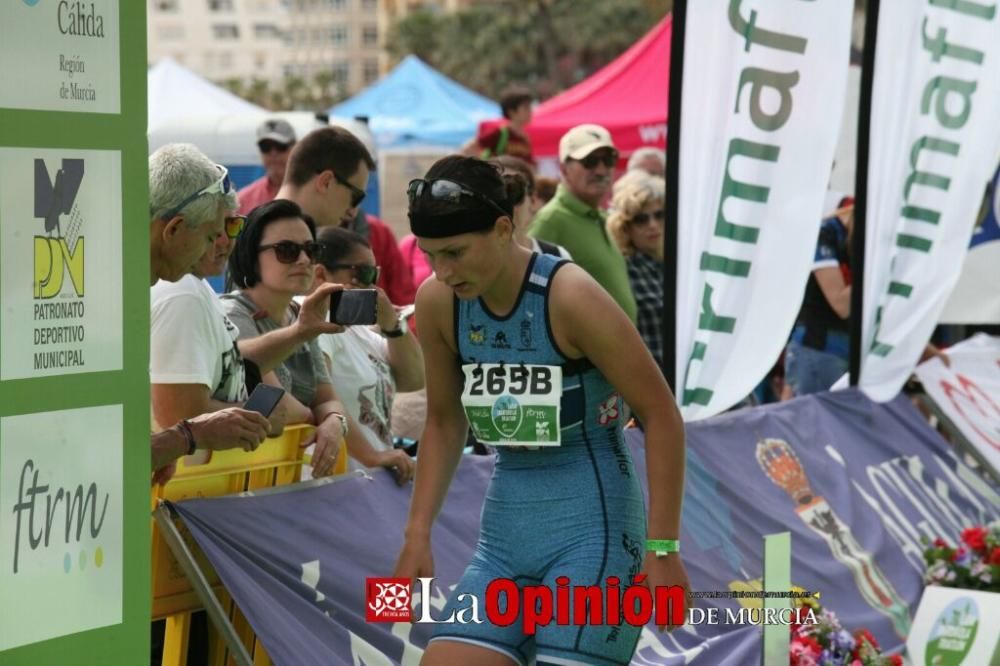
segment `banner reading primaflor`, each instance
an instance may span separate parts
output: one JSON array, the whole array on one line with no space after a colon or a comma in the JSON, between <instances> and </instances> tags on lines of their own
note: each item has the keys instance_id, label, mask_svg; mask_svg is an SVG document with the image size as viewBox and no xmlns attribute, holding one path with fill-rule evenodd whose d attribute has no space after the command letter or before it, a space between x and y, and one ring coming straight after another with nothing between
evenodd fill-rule
<instances>
[{"instance_id":1,"label":"banner reading primaflor","mask_svg":"<svg viewBox=\"0 0 1000 666\"><path fill-rule=\"evenodd\" d=\"M959 277L985 187L996 166L1000 147L1000 21L996 3L967 0L881 0L875 58L868 165L862 364L859 385L873 400L887 401L896 395L915 366Z\"/></svg>"},{"instance_id":2,"label":"banner reading primaflor","mask_svg":"<svg viewBox=\"0 0 1000 666\"><path fill-rule=\"evenodd\" d=\"M777 360L795 320L813 257L845 98L852 4L841 0L749 4L738 0L700 0L688 3L684 40L685 49L679 142L678 246L685 249L678 256L676 373L679 401L687 421L717 414L746 396Z\"/></svg>"}]
</instances>

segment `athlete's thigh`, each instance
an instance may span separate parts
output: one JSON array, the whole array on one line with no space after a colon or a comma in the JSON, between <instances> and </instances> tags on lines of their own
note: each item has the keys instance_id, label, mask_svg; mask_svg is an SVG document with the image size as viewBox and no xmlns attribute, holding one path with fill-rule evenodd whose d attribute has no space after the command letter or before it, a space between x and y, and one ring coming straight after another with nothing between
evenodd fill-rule
<instances>
[{"instance_id":1,"label":"athlete's thigh","mask_svg":"<svg viewBox=\"0 0 1000 666\"><path fill-rule=\"evenodd\" d=\"M459 640L441 637L432 641L424 653L420 662L421 666L453 666L457 664L474 664L484 666L521 666L521 662L493 647L488 647Z\"/></svg>"}]
</instances>

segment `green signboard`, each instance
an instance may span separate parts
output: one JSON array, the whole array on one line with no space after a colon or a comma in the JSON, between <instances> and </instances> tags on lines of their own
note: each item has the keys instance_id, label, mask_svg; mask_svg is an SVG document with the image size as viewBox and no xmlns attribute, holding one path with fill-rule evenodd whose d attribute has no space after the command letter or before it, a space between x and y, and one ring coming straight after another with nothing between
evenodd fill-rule
<instances>
[{"instance_id":1,"label":"green signboard","mask_svg":"<svg viewBox=\"0 0 1000 666\"><path fill-rule=\"evenodd\" d=\"M49 664L137 664L149 659L149 470L148 298L149 288L145 3L120 0L3 0L0 4L0 662L6 666Z\"/></svg>"}]
</instances>

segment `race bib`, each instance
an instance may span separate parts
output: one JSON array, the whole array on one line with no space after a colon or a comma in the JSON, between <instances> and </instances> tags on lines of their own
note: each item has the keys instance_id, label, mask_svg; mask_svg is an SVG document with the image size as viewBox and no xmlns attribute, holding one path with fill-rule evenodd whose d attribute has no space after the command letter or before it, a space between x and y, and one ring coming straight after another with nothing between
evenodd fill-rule
<instances>
[{"instance_id":1,"label":"race bib","mask_svg":"<svg viewBox=\"0 0 1000 666\"><path fill-rule=\"evenodd\" d=\"M562 370L560 366L533 365L466 364L462 366L465 376L465 385L462 396L462 403L474 435L480 441L488 445L537 446L560 446L560 406L562 394Z\"/></svg>"}]
</instances>

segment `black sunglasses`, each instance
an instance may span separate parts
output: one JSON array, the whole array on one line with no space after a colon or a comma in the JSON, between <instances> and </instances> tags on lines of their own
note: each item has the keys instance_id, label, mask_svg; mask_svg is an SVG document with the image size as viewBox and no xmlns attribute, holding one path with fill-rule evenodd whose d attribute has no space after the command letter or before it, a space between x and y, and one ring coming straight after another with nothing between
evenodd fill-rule
<instances>
[{"instance_id":1,"label":"black sunglasses","mask_svg":"<svg viewBox=\"0 0 1000 666\"><path fill-rule=\"evenodd\" d=\"M348 188L351 192L351 207L356 209L366 197L366 192L348 181L342 178L335 172L332 173L336 182Z\"/></svg>"},{"instance_id":2,"label":"black sunglasses","mask_svg":"<svg viewBox=\"0 0 1000 666\"><path fill-rule=\"evenodd\" d=\"M662 209L654 211L653 213L639 213L633 216L630 221L633 224L639 226L644 226L652 219L661 222L665 221L665 211Z\"/></svg>"},{"instance_id":3,"label":"black sunglasses","mask_svg":"<svg viewBox=\"0 0 1000 666\"><path fill-rule=\"evenodd\" d=\"M511 214L490 198L484 195L468 189L456 182L442 179L430 181L422 179L415 179L410 181L407 192L411 209L415 209L423 198L428 198L434 201L456 204L460 203L463 196L477 200L486 204L504 216L509 216Z\"/></svg>"},{"instance_id":4,"label":"black sunglasses","mask_svg":"<svg viewBox=\"0 0 1000 666\"><path fill-rule=\"evenodd\" d=\"M290 149L292 144L285 144L270 140L263 140L258 145L259 151L263 154L267 154L271 152L285 153Z\"/></svg>"},{"instance_id":5,"label":"black sunglasses","mask_svg":"<svg viewBox=\"0 0 1000 666\"><path fill-rule=\"evenodd\" d=\"M311 241L304 243L298 243L286 240L271 244L265 245L261 245L258 249L260 253L273 248L276 257L279 262L285 264L291 264L296 262L303 251L311 263L315 263L320 255L321 249L321 245L315 241Z\"/></svg>"},{"instance_id":6,"label":"black sunglasses","mask_svg":"<svg viewBox=\"0 0 1000 666\"><path fill-rule=\"evenodd\" d=\"M585 168L589 170L596 168L598 164L602 164L608 168L612 168L617 164L618 155L616 151L608 152L595 152L588 155L584 158L576 161L580 163Z\"/></svg>"},{"instance_id":7,"label":"black sunglasses","mask_svg":"<svg viewBox=\"0 0 1000 666\"><path fill-rule=\"evenodd\" d=\"M368 264L333 264L324 266L329 270L352 269L355 279L364 286L368 286L373 284L377 281L380 267Z\"/></svg>"}]
</instances>

